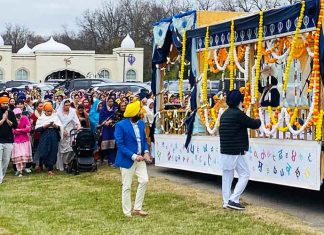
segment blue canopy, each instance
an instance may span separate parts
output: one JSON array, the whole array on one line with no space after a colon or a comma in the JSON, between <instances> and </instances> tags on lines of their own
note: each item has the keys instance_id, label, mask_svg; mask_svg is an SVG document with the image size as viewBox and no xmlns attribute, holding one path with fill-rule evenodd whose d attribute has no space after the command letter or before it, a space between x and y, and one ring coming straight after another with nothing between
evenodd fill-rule
<instances>
[{"instance_id":1,"label":"blue canopy","mask_svg":"<svg viewBox=\"0 0 324 235\"><path fill-rule=\"evenodd\" d=\"M263 31L263 37L275 36L293 32L296 30L297 23L301 8L301 3L296 3L296 4L263 12L263 20L264 24ZM256 39L258 35L259 18L259 13L234 20L235 30L235 38L236 42L242 42L242 43ZM211 37L210 42L210 47L213 46L225 45L229 44L231 20L230 21L210 26L209 27L209 33ZM305 12L301 29L311 29L316 27L320 6L319 0L307 0L305 6ZM193 37L198 39L198 48L205 48L204 39L206 31L206 27L203 27L187 31L187 35L188 39Z\"/></svg>"}]
</instances>

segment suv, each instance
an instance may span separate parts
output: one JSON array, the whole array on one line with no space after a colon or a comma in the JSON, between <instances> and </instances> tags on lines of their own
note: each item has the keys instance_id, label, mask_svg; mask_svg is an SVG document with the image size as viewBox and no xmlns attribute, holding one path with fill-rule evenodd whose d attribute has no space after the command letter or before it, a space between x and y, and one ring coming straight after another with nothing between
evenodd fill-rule
<instances>
[{"instance_id":1,"label":"suv","mask_svg":"<svg viewBox=\"0 0 324 235\"><path fill-rule=\"evenodd\" d=\"M152 91L151 90L151 89L148 85L141 83L134 83L129 82L125 83L108 83L96 84L90 87L95 88L96 88L102 91L108 91L112 90L119 91L126 91L124 92L130 91L133 93L140 93L142 89L144 89L148 92Z\"/></svg>"},{"instance_id":2,"label":"suv","mask_svg":"<svg viewBox=\"0 0 324 235\"><path fill-rule=\"evenodd\" d=\"M5 82L5 88L10 88L17 87L25 85L35 84L36 83L31 81L25 80L13 80Z\"/></svg>"},{"instance_id":3,"label":"suv","mask_svg":"<svg viewBox=\"0 0 324 235\"><path fill-rule=\"evenodd\" d=\"M82 89L86 90L90 88L93 85L103 83L108 83L111 81L101 78L82 78L84 79L79 79L67 80L57 85L58 86L64 86L66 89L71 90L78 90Z\"/></svg>"}]
</instances>

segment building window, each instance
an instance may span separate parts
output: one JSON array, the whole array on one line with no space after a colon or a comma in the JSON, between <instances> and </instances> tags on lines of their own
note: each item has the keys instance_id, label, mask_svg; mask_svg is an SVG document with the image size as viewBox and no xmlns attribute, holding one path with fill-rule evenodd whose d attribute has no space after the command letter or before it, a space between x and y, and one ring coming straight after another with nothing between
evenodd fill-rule
<instances>
[{"instance_id":1,"label":"building window","mask_svg":"<svg viewBox=\"0 0 324 235\"><path fill-rule=\"evenodd\" d=\"M24 69L19 69L16 73L16 80L28 80L28 72Z\"/></svg>"},{"instance_id":2,"label":"building window","mask_svg":"<svg viewBox=\"0 0 324 235\"><path fill-rule=\"evenodd\" d=\"M99 77L102 78L106 79L110 79L110 74L108 70L101 70L100 74L99 72Z\"/></svg>"},{"instance_id":3,"label":"building window","mask_svg":"<svg viewBox=\"0 0 324 235\"><path fill-rule=\"evenodd\" d=\"M128 70L126 76L126 81L136 81L136 72L133 70Z\"/></svg>"},{"instance_id":4,"label":"building window","mask_svg":"<svg viewBox=\"0 0 324 235\"><path fill-rule=\"evenodd\" d=\"M4 79L4 74L2 70L0 68L0 81L3 81Z\"/></svg>"}]
</instances>

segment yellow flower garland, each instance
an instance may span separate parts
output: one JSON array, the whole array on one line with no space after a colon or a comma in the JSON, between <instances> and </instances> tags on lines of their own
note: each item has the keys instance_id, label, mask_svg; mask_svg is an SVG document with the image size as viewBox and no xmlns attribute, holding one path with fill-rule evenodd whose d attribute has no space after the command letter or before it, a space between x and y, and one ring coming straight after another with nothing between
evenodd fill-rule
<instances>
[{"instance_id":1,"label":"yellow flower garland","mask_svg":"<svg viewBox=\"0 0 324 235\"><path fill-rule=\"evenodd\" d=\"M232 20L231 25L230 42L230 54L229 52L230 60L230 85L229 89L230 91L234 89L234 49L235 37L234 24L234 20Z\"/></svg>"},{"instance_id":2,"label":"yellow flower garland","mask_svg":"<svg viewBox=\"0 0 324 235\"><path fill-rule=\"evenodd\" d=\"M316 139L317 141L321 141L322 139L322 131L323 117L324 111L322 110L321 109L319 118L316 124Z\"/></svg>"},{"instance_id":3,"label":"yellow flower garland","mask_svg":"<svg viewBox=\"0 0 324 235\"><path fill-rule=\"evenodd\" d=\"M296 107L294 110L294 111L289 123L290 125L294 125L296 122L297 116L298 118L298 113L299 109ZM267 107L271 122L273 125L277 125L277 121L273 115L272 108L273 107L269 106ZM286 132L290 129L287 126L285 127L278 127L278 130L282 132ZM277 110L280 110L281 106L277 107Z\"/></svg>"},{"instance_id":4,"label":"yellow flower garland","mask_svg":"<svg viewBox=\"0 0 324 235\"><path fill-rule=\"evenodd\" d=\"M260 11L259 16L260 16L259 23L258 41L257 50L257 54L256 65L255 70L256 70L255 74L254 89L254 98L257 99L258 99L259 93L258 89L258 85L260 74L260 69L262 52L262 48L263 30L263 11Z\"/></svg>"},{"instance_id":5,"label":"yellow flower garland","mask_svg":"<svg viewBox=\"0 0 324 235\"><path fill-rule=\"evenodd\" d=\"M179 96L181 103L183 100L183 80L184 76L185 62L186 46L186 31L185 31L182 38L182 48L181 63L179 79Z\"/></svg>"},{"instance_id":6,"label":"yellow flower garland","mask_svg":"<svg viewBox=\"0 0 324 235\"><path fill-rule=\"evenodd\" d=\"M206 27L205 43L204 60L203 73L202 90L202 101L204 104L207 103L207 79L208 63L208 59L209 41L209 26Z\"/></svg>"},{"instance_id":7,"label":"yellow flower garland","mask_svg":"<svg viewBox=\"0 0 324 235\"><path fill-rule=\"evenodd\" d=\"M305 8L305 1L303 0L297 25L293 40L289 54L287 61L287 64L286 69L284 75L283 93L285 97L285 92L286 92L289 79L289 75L292 61L293 61L293 55L295 52L295 50L296 46L303 20L304 16Z\"/></svg>"}]
</instances>

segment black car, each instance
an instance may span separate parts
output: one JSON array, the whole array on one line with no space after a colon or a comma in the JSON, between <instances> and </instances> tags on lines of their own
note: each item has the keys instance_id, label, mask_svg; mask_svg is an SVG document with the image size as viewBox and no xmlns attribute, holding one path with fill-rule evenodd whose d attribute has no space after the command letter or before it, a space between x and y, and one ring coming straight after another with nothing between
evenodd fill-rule
<instances>
[{"instance_id":1,"label":"black car","mask_svg":"<svg viewBox=\"0 0 324 235\"><path fill-rule=\"evenodd\" d=\"M6 88L6 83L0 83L0 91L4 91Z\"/></svg>"},{"instance_id":2,"label":"black car","mask_svg":"<svg viewBox=\"0 0 324 235\"><path fill-rule=\"evenodd\" d=\"M105 83L93 85L92 88L96 88L102 91L108 91L112 90L117 91L122 91L126 92L131 91L131 92L136 94L140 93L143 88L148 94L151 90L151 89L148 85L141 83L134 83L128 82L130 83Z\"/></svg>"},{"instance_id":3,"label":"black car","mask_svg":"<svg viewBox=\"0 0 324 235\"><path fill-rule=\"evenodd\" d=\"M102 78L82 78L84 79L79 79L67 80L62 82L57 85L54 86L57 87L63 87L68 90L78 90L82 89L86 90L90 88L92 86L96 84L98 84L110 82L110 81L107 80Z\"/></svg>"},{"instance_id":4,"label":"black car","mask_svg":"<svg viewBox=\"0 0 324 235\"><path fill-rule=\"evenodd\" d=\"M35 82L30 81L26 80L13 80L5 82L5 87L6 89L10 88L17 87L21 86L26 85L34 84Z\"/></svg>"}]
</instances>

